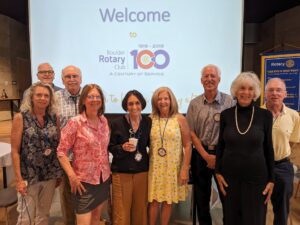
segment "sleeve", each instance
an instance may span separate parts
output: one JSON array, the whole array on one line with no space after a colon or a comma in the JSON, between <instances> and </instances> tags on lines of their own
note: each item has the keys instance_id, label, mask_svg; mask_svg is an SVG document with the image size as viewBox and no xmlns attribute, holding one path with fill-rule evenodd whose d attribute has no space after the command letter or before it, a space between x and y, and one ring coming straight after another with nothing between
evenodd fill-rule
<instances>
[{"instance_id":1,"label":"sleeve","mask_svg":"<svg viewBox=\"0 0 300 225\"><path fill-rule=\"evenodd\" d=\"M125 143L128 138L125 138L124 135L121 134L121 130L120 127L122 127L122 126L119 121L121 120L116 120L118 121L113 121L110 123L111 133L110 142L108 147L109 151L110 152L111 152L114 158L122 158L127 155L125 154L128 153L124 151L122 147L122 144Z\"/></svg>"},{"instance_id":2,"label":"sleeve","mask_svg":"<svg viewBox=\"0 0 300 225\"><path fill-rule=\"evenodd\" d=\"M270 182L274 182L274 152L272 140L272 132L273 120L271 112L264 110L266 115L265 118L264 143L264 153L268 171L268 178Z\"/></svg>"},{"instance_id":3,"label":"sleeve","mask_svg":"<svg viewBox=\"0 0 300 225\"><path fill-rule=\"evenodd\" d=\"M61 130L61 134L60 141L59 145L57 149L57 155L60 156L64 156L62 155L68 156L68 152L72 149L74 145L76 140L76 136L78 127L78 123L77 120L73 119L70 119L65 127Z\"/></svg>"},{"instance_id":4,"label":"sleeve","mask_svg":"<svg viewBox=\"0 0 300 225\"><path fill-rule=\"evenodd\" d=\"M190 129L191 131L195 132L195 130L193 120L194 110L194 106L193 101L192 101L189 106L186 114L186 118Z\"/></svg>"},{"instance_id":5,"label":"sleeve","mask_svg":"<svg viewBox=\"0 0 300 225\"><path fill-rule=\"evenodd\" d=\"M300 117L298 113L296 112L295 112L293 120L294 122L294 128L293 130L289 141L295 143L299 143L300 141Z\"/></svg>"},{"instance_id":6,"label":"sleeve","mask_svg":"<svg viewBox=\"0 0 300 225\"><path fill-rule=\"evenodd\" d=\"M152 124L152 119L149 117L147 117L148 125L147 129L147 133L148 137L147 146L150 147L150 136Z\"/></svg>"},{"instance_id":7,"label":"sleeve","mask_svg":"<svg viewBox=\"0 0 300 225\"><path fill-rule=\"evenodd\" d=\"M225 151L225 141L223 137L224 135L224 130L226 125L225 123L225 119L224 112L222 112L220 116L220 123L219 138L216 151L216 160L215 171L216 173L220 173L221 169L221 165L224 149Z\"/></svg>"}]
</instances>

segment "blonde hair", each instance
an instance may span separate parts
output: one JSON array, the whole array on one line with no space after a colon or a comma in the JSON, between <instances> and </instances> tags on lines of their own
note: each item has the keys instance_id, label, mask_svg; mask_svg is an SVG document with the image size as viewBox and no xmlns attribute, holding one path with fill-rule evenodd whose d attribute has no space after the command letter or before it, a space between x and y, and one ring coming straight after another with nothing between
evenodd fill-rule
<instances>
[{"instance_id":1,"label":"blonde hair","mask_svg":"<svg viewBox=\"0 0 300 225\"><path fill-rule=\"evenodd\" d=\"M239 74L232 83L231 86L230 90L231 94L235 99L236 97L237 92L241 87L242 85L246 83L251 85L254 89L254 100L257 100L261 93L260 82L257 76L254 72L243 72Z\"/></svg>"},{"instance_id":2,"label":"blonde hair","mask_svg":"<svg viewBox=\"0 0 300 225\"><path fill-rule=\"evenodd\" d=\"M28 111L31 112L33 111L33 107L34 107L32 99L34 94L37 87L42 87L48 89L50 96L49 104L46 109L46 112L50 115L55 114L57 113L56 96L54 95L54 91L50 85L41 82L37 82L33 84L32 84L28 91L26 92L21 105L20 110L22 112Z\"/></svg>"},{"instance_id":3,"label":"blonde hair","mask_svg":"<svg viewBox=\"0 0 300 225\"><path fill-rule=\"evenodd\" d=\"M153 94L151 101L152 105L152 116L159 116L160 114L159 110L157 105L158 99L159 94L163 92L167 92L167 95L168 93L170 99L170 103L169 116L172 116L178 114L178 105L177 100L175 96L171 90L170 88L166 87L161 87L157 89L156 89L154 93Z\"/></svg>"}]
</instances>

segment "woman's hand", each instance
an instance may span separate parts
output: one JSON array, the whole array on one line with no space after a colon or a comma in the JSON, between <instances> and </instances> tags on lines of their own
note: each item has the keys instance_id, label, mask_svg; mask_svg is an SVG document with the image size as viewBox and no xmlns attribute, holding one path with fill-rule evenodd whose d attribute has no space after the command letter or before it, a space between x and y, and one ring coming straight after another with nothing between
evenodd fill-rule
<instances>
[{"instance_id":1,"label":"woman's hand","mask_svg":"<svg viewBox=\"0 0 300 225\"><path fill-rule=\"evenodd\" d=\"M180 172L179 179L179 184L182 185L187 184L189 179L189 168L182 167Z\"/></svg>"},{"instance_id":2,"label":"woman's hand","mask_svg":"<svg viewBox=\"0 0 300 225\"><path fill-rule=\"evenodd\" d=\"M71 188L71 192L75 194L78 192L81 196L82 194L82 193L86 191L86 190L80 181L80 179L75 175L71 176L69 178Z\"/></svg>"},{"instance_id":3,"label":"woman's hand","mask_svg":"<svg viewBox=\"0 0 300 225\"><path fill-rule=\"evenodd\" d=\"M216 176L220 190L225 197L226 195L225 187L228 187L228 185L224 178L221 174L216 174Z\"/></svg>"},{"instance_id":4,"label":"woman's hand","mask_svg":"<svg viewBox=\"0 0 300 225\"><path fill-rule=\"evenodd\" d=\"M17 182L16 187L17 192L18 192L23 196L27 195L27 182L23 180L21 180Z\"/></svg>"},{"instance_id":5,"label":"woman's hand","mask_svg":"<svg viewBox=\"0 0 300 225\"><path fill-rule=\"evenodd\" d=\"M133 144L129 142L125 142L122 146L122 147L124 151L133 152L136 150L136 146Z\"/></svg>"},{"instance_id":6,"label":"woman's hand","mask_svg":"<svg viewBox=\"0 0 300 225\"><path fill-rule=\"evenodd\" d=\"M205 159L207 163L207 167L210 169L215 169L216 156L214 155L208 154L206 158Z\"/></svg>"},{"instance_id":7,"label":"woman's hand","mask_svg":"<svg viewBox=\"0 0 300 225\"><path fill-rule=\"evenodd\" d=\"M263 192L263 195L266 195L266 200L265 198L264 204L267 204L271 197L273 191L274 185L274 183L272 182L268 182Z\"/></svg>"}]
</instances>

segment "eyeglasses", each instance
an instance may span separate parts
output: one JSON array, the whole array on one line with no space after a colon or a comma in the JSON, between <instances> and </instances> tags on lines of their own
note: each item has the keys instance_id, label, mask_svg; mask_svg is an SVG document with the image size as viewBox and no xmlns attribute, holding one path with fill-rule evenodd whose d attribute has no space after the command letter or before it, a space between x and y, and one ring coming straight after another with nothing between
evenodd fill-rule
<instances>
[{"instance_id":1,"label":"eyeglasses","mask_svg":"<svg viewBox=\"0 0 300 225\"><path fill-rule=\"evenodd\" d=\"M54 74L54 71L52 70L46 70L42 71L38 71L38 74L45 75L49 75L47 74L51 75Z\"/></svg>"},{"instance_id":2,"label":"eyeglasses","mask_svg":"<svg viewBox=\"0 0 300 225\"><path fill-rule=\"evenodd\" d=\"M93 99L100 101L101 100L101 96L97 96L89 95L88 94L87 99L91 100L95 100Z\"/></svg>"},{"instance_id":3,"label":"eyeglasses","mask_svg":"<svg viewBox=\"0 0 300 225\"><path fill-rule=\"evenodd\" d=\"M285 92L285 90L280 88L271 88L266 90L268 91L266 92L273 93L281 93Z\"/></svg>"},{"instance_id":4,"label":"eyeglasses","mask_svg":"<svg viewBox=\"0 0 300 225\"><path fill-rule=\"evenodd\" d=\"M66 79L72 79L70 78L76 79L80 77L80 76L76 74L71 74L73 75L64 75L63 77Z\"/></svg>"}]
</instances>

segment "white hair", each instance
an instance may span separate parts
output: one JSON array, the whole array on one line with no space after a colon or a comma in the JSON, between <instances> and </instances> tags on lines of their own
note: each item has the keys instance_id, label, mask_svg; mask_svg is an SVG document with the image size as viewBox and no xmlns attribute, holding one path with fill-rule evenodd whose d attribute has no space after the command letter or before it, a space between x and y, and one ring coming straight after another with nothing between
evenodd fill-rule
<instances>
[{"instance_id":1,"label":"white hair","mask_svg":"<svg viewBox=\"0 0 300 225\"><path fill-rule=\"evenodd\" d=\"M253 72L243 72L239 74L232 83L231 86L230 90L231 94L235 99L236 97L237 91L240 89L243 84L250 84L254 89L254 100L257 100L261 93L260 82L257 75Z\"/></svg>"},{"instance_id":2,"label":"white hair","mask_svg":"<svg viewBox=\"0 0 300 225\"><path fill-rule=\"evenodd\" d=\"M217 66L213 64L209 64L205 66L204 66L201 71L201 76L203 76L205 69L210 68L210 67L215 69L217 72L218 77L221 77L221 71L218 66Z\"/></svg>"},{"instance_id":3,"label":"white hair","mask_svg":"<svg viewBox=\"0 0 300 225\"><path fill-rule=\"evenodd\" d=\"M282 83L284 87L284 91L286 91L286 85L284 81L285 80L283 80L279 78L272 78L268 80L265 87L265 91L269 90L268 89L269 83L273 81L278 81Z\"/></svg>"}]
</instances>

